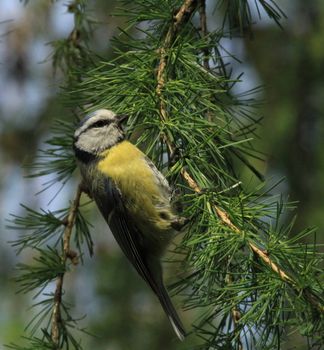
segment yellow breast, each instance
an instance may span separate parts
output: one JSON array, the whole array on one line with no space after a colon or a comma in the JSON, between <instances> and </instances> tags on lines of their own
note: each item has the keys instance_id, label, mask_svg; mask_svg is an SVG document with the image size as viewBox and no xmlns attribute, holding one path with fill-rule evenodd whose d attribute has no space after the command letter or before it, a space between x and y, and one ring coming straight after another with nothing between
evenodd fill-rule
<instances>
[{"instance_id":1,"label":"yellow breast","mask_svg":"<svg viewBox=\"0 0 324 350\"><path fill-rule=\"evenodd\" d=\"M158 181L154 172L148 164L143 153L134 145L127 141L123 141L100 155L104 158L98 163L98 169L112 180L119 189L122 195L123 201L130 214L144 235L151 235L152 231L159 232L164 232L170 229L170 222L174 215L170 207L169 198L165 197L161 190L161 186ZM167 219L163 219L160 215L162 211L168 215Z\"/></svg>"},{"instance_id":2,"label":"yellow breast","mask_svg":"<svg viewBox=\"0 0 324 350\"><path fill-rule=\"evenodd\" d=\"M160 196L160 190L153 172L146 162L145 159L145 155L134 145L127 141L124 141L102 153L103 159L98 163L98 168L101 172L110 177L118 187L121 192L126 204L135 216L138 211L145 211L149 215L154 216L156 210L154 204Z\"/></svg>"},{"instance_id":3,"label":"yellow breast","mask_svg":"<svg viewBox=\"0 0 324 350\"><path fill-rule=\"evenodd\" d=\"M159 195L159 190L154 175L151 169L147 164L145 160L145 155L134 145L127 141L124 141L102 153L103 158L99 163L98 167L100 171L111 178L120 188L123 192L124 195L134 190L133 186L135 186L137 190L141 189L153 195Z\"/></svg>"}]
</instances>

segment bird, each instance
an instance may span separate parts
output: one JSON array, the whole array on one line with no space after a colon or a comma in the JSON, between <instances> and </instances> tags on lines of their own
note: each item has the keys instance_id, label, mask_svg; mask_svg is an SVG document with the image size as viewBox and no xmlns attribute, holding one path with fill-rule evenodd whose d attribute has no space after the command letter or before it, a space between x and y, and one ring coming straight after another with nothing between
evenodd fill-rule
<instances>
[{"instance_id":1,"label":"bird","mask_svg":"<svg viewBox=\"0 0 324 350\"><path fill-rule=\"evenodd\" d=\"M84 118L75 130L73 146L75 155L82 179L82 185L84 190L95 202L121 249L130 262L156 295L176 334L180 340L184 340L186 332L169 296L163 281L163 275L161 259L169 244L181 227L179 217L171 204L172 192L167 180L148 157L136 146L127 140L122 125L128 116L121 114L117 114L107 109L98 109Z\"/></svg>"}]
</instances>

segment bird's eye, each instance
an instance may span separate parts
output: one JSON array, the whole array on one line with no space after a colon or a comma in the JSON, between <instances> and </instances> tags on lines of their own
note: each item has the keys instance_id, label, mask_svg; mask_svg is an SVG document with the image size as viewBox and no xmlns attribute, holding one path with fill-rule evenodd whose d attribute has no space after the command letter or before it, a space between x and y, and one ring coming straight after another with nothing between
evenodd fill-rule
<instances>
[{"instance_id":1,"label":"bird's eye","mask_svg":"<svg viewBox=\"0 0 324 350\"><path fill-rule=\"evenodd\" d=\"M108 120L100 120L91 125L91 128L99 128L109 124L111 122Z\"/></svg>"},{"instance_id":2,"label":"bird's eye","mask_svg":"<svg viewBox=\"0 0 324 350\"><path fill-rule=\"evenodd\" d=\"M164 220L169 220L170 218L168 213L164 211L163 211L159 213L160 218Z\"/></svg>"}]
</instances>

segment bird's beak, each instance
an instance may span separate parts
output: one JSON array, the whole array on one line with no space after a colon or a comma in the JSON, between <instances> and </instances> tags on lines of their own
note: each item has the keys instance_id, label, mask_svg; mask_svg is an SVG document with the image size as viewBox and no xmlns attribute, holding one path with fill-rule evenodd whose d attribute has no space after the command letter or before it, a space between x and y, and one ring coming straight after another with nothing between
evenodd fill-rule
<instances>
[{"instance_id":1,"label":"bird's beak","mask_svg":"<svg viewBox=\"0 0 324 350\"><path fill-rule=\"evenodd\" d=\"M118 122L117 122L120 127L122 123L129 118L129 116L124 114L120 115L117 115L117 118Z\"/></svg>"}]
</instances>

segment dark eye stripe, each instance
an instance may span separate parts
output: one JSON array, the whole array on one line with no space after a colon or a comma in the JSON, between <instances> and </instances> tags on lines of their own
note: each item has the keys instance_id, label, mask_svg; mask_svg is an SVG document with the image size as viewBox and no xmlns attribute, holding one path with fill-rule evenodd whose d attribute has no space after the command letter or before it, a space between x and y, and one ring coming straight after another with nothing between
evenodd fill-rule
<instances>
[{"instance_id":1,"label":"dark eye stripe","mask_svg":"<svg viewBox=\"0 0 324 350\"><path fill-rule=\"evenodd\" d=\"M77 130L77 135L74 136L74 137L76 141L79 139L80 135L84 133L93 128L98 128L102 127L106 125L108 125L113 122L112 120L104 119L103 120L99 120L94 123L87 126L83 125L78 129ZM84 121L80 122L84 124Z\"/></svg>"},{"instance_id":2,"label":"dark eye stripe","mask_svg":"<svg viewBox=\"0 0 324 350\"><path fill-rule=\"evenodd\" d=\"M94 128L98 128L102 127L111 123L111 121L109 120L100 120L98 121L93 124L89 126L89 129Z\"/></svg>"}]
</instances>

